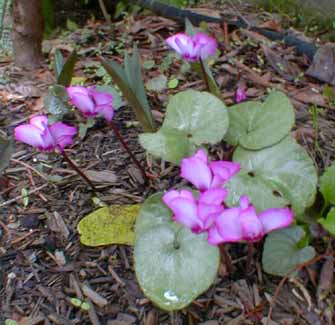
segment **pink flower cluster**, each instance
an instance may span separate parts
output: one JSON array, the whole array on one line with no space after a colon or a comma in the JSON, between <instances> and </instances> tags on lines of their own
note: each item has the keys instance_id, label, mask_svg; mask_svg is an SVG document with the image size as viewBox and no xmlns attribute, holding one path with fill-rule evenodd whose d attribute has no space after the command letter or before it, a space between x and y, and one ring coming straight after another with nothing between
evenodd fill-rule
<instances>
[{"instance_id":1,"label":"pink flower cluster","mask_svg":"<svg viewBox=\"0 0 335 325\"><path fill-rule=\"evenodd\" d=\"M190 36L184 33L178 33L166 39L166 42L169 47L173 49L184 59L188 61L193 62L199 60L204 60L211 56L214 56L217 48L217 43L215 39L205 34L205 33L200 32L193 36Z\"/></svg>"},{"instance_id":2,"label":"pink flower cluster","mask_svg":"<svg viewBox=\"0 0 335 325\"><path fill-rule=\"evenodd\" d=\"M224 161L213 161L209 163L205 152L200 148L194 156L182 160L181 169L181 176L186 179L196 187L200 192L197 199L190 190L182 190L179 192L175 190L171 190L165 193L163 197L163 201L173 212L173 220L189 228L195 233L208 232L208 242L213 245L217 245L226 242L234 242L245 241L254 242L260 240L263 236L272 231L281 228L289 226L293 221L294 217L293 212L288 208L271 208L257 214L255 208L250 202L247 196L240 197L240 207L226 208L224 202L229 192L224 188L224 184L240 171L240 164L232 162Z\"/></svg>"}]
</instances>

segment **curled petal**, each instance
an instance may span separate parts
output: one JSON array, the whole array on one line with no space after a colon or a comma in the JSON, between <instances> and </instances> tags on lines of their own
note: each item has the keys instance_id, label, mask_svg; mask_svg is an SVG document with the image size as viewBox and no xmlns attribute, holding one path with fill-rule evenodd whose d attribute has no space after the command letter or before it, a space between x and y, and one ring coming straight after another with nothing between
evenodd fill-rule
<instances>
[{"instance_id":1,"label":"curled petal","mask_svg":"<svg viewBox=\"0 0 335 325\"><path fill-rule=\"evenodd\" d=\"M207 240L210 245L218 245L224 242L225 242L224 238L222 237L218 231L217 227L214 224L208 231L208 238Z\"/></svg>"},{"instance_id":2,"label":"curled petal","mask_svg":"<svg viewBox=\"0 0 335 325\"><path fill-rule=\"evenodd\" d=\"M191 200L195 202L195 200L192 192L188 190L182 190L179 192L175 190L170 190L164 194L162 199L166 206L170 207L170 202L175 199L181 197L181 198L185 198Z\"/></svg>"},{"instance_id":3,"label":"curled petal","mask_svg":"<svg viewBox=\"0 0 335 325\"><path fill-rule=\"evenodd\" d=\"M90 93L94 100L95 104L99 106L102 105L107 105L112 106L113 98L113 97L110 93L97 91L94 88Z\"/></svg>"},{"instance_id":4,"label":"curled petal","mask_svg":"<svg viewBox=\"0 0 335 325\"><path fill-rule=\"evenodd\" d=\"M261 222L256 214L255 208L251 205L249 208L243 211L240 215L240 223L242 231L243 236L243 240L249 241L250 242L254 242L260 240L264 235L263 226Z\"/></svg>"},{"instance_id":5,"label":"curled petal","mask_svg":"<svg viewBox=\"0 0 335 325\"><path fill-rule=\"evenodd\" d=\"M193 38L193 42L195 43L195 47L199 54L199 58L200 56L202 60L204 60L211 56L214 56L217 48L217 43L215 39L211 37L204 33L200 33L202 32L196 34Z\"/></svg>"},{"instance_id":6,"label":"curled petal","mask_svg":"<svg viewBox=\"0 0 335 325\"><path fill-rule=\"evenodd\" d=\"M88 94L84 94L81 92L71 92L71 94L69 93L70 100L73 105L80 110L82 114L88 117L97 115L97 113L95 110L95 106L93 101ZM70 88L72 87L68 87L67 90Z\"/></svg>"},{"instance_id":7,"label":"curled petal","mask_svg":"<svg viewBox=\"0 0 335 325\"><path fill-rule=\"evenodd\" d=\"M228 191L226 189L222 188L212 188L214 189L210 189L204 192L199 195L199 204L203 203L211 205L221 205L227 196L228 195Z\"/></svg>"},{"instance_id":8,"label":"curled petal","mask_svg":"<svg viewBox=\"0 0 335 325\"><path fill-rule=\"evenodd\" d=\"M215 224L216 228L221 237L221 242L238 242L242 240L243 236L241 227L240 222L240 216L241 208L231 208L229 209L225 209L215 220Z\"/></svg>"},{"instance_id":9,"label":"curled petal","mask_svg":"<svg viewBox=\"0 0 335 325\"><path fill-rule=\"evenodd\" d=\"M181 176L186 179L193 184L197 188L202 191L209 189L211 184L212 178L212 174L206 162L203 161L203 159L200 159L195 156L183 159L181 165Z\"/></svg>"},{"instance_id":10,"label":"curled petal","mask_svg":"<svg viewBox=\"0 0 335 325\"><path fill-rule=\"evenodd\" d=\"M199 148L193 157L199 159L205 163L206 164L208 164L208 158L206 152L201 147L200 150Z\"/></svg>"},{"instance_id":11,"label":"curled petal","mask_svg":"<svg viewBox=\"0 0 335 325\"><path fill-rule=\"evenodd\" d=\"M241 196L239 200L240 206L241 209L244 210L250 207L251 204L248 196L244 195L242 196Z\"/></svg>"},{"instance_id":12,"label":"curled petal","mask_svg":"<svg viewBox=\"0 0 335 325\"><path fill-rule=\"evenodd\" d=\"M16 140L30 145L36 148L42 148L44 147L44 143L42 137L42 133L41 129L34 125L26 124L19 126L15 128L14 132L14 136Z\"/></svg>"},{"instance_id":13,"label":"curled petal","mask_svg":"<svg viewBox=\"0 0 335 325\"><path fill-rule=\"evenodd\" d=\"M215 205L211 204L199 203L197 209L197 213L199 218L202 222L203 228L203 230L206 230L212 226L216 218L221 214L224 209L225 208L221 205Z\"/></svg>"},{"instance_id":14,"label":"curled petal","mask_svg":"<svg viewBox=\"0 0 335 325\"><path fill-rule=\"evenodd\" d=\"M76 128L68 125L61 122L56 122L50 126L50 132L54 140L58 146L61 151L67 146L72 144L73 142L73 138L77 132Z\"/></svg>"},{"instance_id":15,"label":"curled petal","mask_svg":"<svg viewBox=\"0 0 335 325\"><path fill-rule=\"evenodd\" d=\"M290 225L293 221L294 219L294 215L291 209L287 208L270 208L260 213L258 217L263 226L264 233L268 233L274 230L286 227Z\"/></svg>"},{"instance_id":16,"label":"curled petal","mask_svg":"<svg viewBox=\"0 0 335 325\"><path fill-rule=\"evenodd\" d=\"M38 115L40 116L35 116L30 119L29 124L33 125L43 130L48 126L48 117L45 115Z\"/></svg>"},{"instance_id":17,"label":"curled petal","mask_svg":"<svg viewBox=\"0 0 335 325\"><path fill-rule=\"evenodd\" d=\"M246 100L247 98L247 96L245 90L242 88L238 87L235 93L235 101L236 103L240 103Z\"/></svg>"},{"instance_id":18,"label":"curled petal","mask_svg":"<svg viewBox=\"0 0 335 325\"><path fill-rule=\"evenodd\" d=\"M74 95L79 93L83 95L89 96L89 89L83 86L71 86L66 88L68 94L70 98Z\"/></svg>"},{"instance_id":19,"label":"curled petal","mask_svg":"<svg viewBox=\"0 0 335 325\"><path fill-rule=\"evenodd\" d=\"M108 122L112 121L114 114L114 110L112 106L107 104L105 105L100 105L96 107L96 112L102 115Z\"/></svg>"},{"instance_id":20,"label":"curled petal","mask_svg":"<svg viewBox=\"0 0 335 325\"><path fill-rule=\"evenodd\" d=\"M191 37L187 35L184 33L178 33L166 39L166 42L169 47L173 49L179 54L183 56L185 53L189 53L193 51L193 43Z\"/></svg>"},{"instance_id":21,"label":"curled petal","mask_svg":"<svg viewBox=\"0 0 335 325\"><path fill-rule=\"evenodd\" d=\"M214 177L216 176L223 181L226 182L229 180L236 174L240 171L240 164L238 163L233 162L229 161L214 161L209 164L210 168L214 175Z\"/></svg>"}]
</instances>

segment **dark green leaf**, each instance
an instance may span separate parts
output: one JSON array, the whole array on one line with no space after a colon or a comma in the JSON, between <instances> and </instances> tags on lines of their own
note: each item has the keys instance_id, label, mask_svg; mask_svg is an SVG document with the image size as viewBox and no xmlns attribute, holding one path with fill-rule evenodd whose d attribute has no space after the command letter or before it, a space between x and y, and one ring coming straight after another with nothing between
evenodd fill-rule
<instances>
[{"instance_id":1,"label":"dark green leaf","mask_svg":"<svg viewBox=\"0 0 335 325\"><path fill-rule=\"evenodd\" d=\"M10 159L14 151L14 143L13 139L7 139L3 137L0 136L0 172L6 168L9 165Z\"/></svg>"},{"instance_id":2,"label":"dark green leaf","mask_svg":"<svg viewBox=\"0 0 335 325\"><path fill-rule=\"evenodd\" d=\"M49 88L48 93L44 99L44 105L48 112L53 115L57 118L61 118L63 115L69 111L69 106L67 102L68 101L68 97L65 86L60 85L54 85Z\"/></svg>"},{"instance_id":3,"label":"dark green leaf","mask_svg":"<svg viewBox=\"0 0 335 325\"><path fill-rule=\"evenodd\" d=\"M67 59L64 65L63 66L61 71L57 79L57 83L66 87L70 85L71 84L71 80L73 76L74 70L75 65L77 60L77 52L74 50Z\"/></svg>"},{"instance_id":4,"label":"dark green leaf","mask_svg":"<svg viewBox=\"0 0 335 325\"><path fill-rule=\"evenodd\" d=\"M64 65L64 59L62 54L60 50L58 49L55 50L54 59L54 68L56 79L58 79L60 75Z\"/></svg>"},{"instance_id":5,"label":"dark green leaf","mask_svg":"<svg viewBox=\"0 0 335 325\"><path fill-rule=\"evenodd\" d=\"M334 163L329 167L328 167L320 178L320 190L326 202L326 203L335 205L335 163Z\"/></svg>"},{"instance_id":6,"label":"dark green leaf","mask_svg":"<svg viewBox=\"0 0 335 325\"><path fill-rule=\"evenodd\" d=\"M328 213L326 217L327 218L322 218L318 220L320 224L322 224L325 229L333 236L335 236L335 209L333 206Z\"/></svg>"}]
</instances>

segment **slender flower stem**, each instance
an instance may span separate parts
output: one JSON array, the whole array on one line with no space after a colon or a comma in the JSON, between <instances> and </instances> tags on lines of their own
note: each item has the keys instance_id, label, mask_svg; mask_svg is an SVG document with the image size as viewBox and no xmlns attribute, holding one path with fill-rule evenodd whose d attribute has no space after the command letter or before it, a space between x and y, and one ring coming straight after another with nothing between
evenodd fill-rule
<instances>
[{"instance_id":1,"label":"slender flower stem","mask_svg":"<svg viewBox=\"0 0 335 325\"><path fill-rule=\"evenodd\" d=\"M229 274L231 274L233 271L233 267L230 255L228 253L225 248L224 244L222 244L219 246L220 250L222 259L224 263Z\"/></svg>"},{"instance_id":2,"label":"slender flower stem","mask_svg":"<svg viewBox=\"0 0 335 325\"><path fill-rule=\"evenodd\" d=\"M75 164L68 156L65 152L64 149L61 153L66 162L71 166L71 168L75 170L87 183L92 189L95 192L97 192L96 188L90 180L79 167L75 165Z\"/></svg>"},{"instance_id":3,"label":"slender flower stem","mask_svg":"<svg viewBox=\"0 0 335 325\"><path fill-rule=\"evenodd\" d=\"M199 60L201 68L203 79L206 85L206 89L209 93L210 91L209 82L207 73L206 72L205 66L203 60L200 58Z\"/></svg>"},{"instance_id":4,"label":"slender flower stem","mask_svg":"<svg viewBox=\"0 0 335 325\"><path fill-rule=\"evenodd\" d=\"M254 252L254 244L250 242L248 242L248 250L247 257L246 268L248 274L251 270L251 266Z\"/></svg>"},{"instance_id":5,"label":"slender flower stem","mask_svg":"<svg viewBox=\"0 0 335 325\"><path fill-rule=\"evenodd\" d=\"M120 141L124 148L127 152L137 167L138 167L142 174L145 180L149 180L148 179L147 175L144 169L135 156L123 138L123 137L116 126L113 122L109 122L110 125L119 141Z\"/></svg>"}]
</instances>

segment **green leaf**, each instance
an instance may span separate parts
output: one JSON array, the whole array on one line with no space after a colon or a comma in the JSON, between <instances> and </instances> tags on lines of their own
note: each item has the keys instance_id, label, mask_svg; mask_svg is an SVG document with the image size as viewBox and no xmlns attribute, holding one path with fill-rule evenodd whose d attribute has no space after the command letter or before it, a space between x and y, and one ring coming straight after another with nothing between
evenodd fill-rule
<instances>
[{"instance_id":1,"label":"green leaf","mask_svg":"<svg viewBox=\"0 0 335 325\"><path fill-rule=\"evenodd\" d=\"M68 98L67 92L65 87L61 85L55 85L49 87L48 93L44 99L44 105L48 112L51 114L61 118L61 117L69 111Z\"/></svg>"},{"instance_id":2,"label":"green leaf","mask_svg":"<svg viewBox=\"0 0 335 325\"><path fill-rule=\"evenodd\" d=\"M12 319L6 319L5 321L5 325L18 325L18 322Z\"/></svg>"},{"instance_id":3,"label":"green leaf","mask_svg":"<svg viewBox=\"0 0 335 325\"><path fill-rule=\"evenodd\" d=\"M57 80L59 76L64 65L64 59L62 54L60 50L58 49L55 50L54 59L54 69L56 78Z\"/></svg>"},{"instance_id":4,"label":"green leaf","mask_svg":"<svg viewBox=\"0 0 335 325\"><path fill-rule=\"evenodd\" d=\"M73 51L67 59L61 70L57 79L57 83L64 86L65 87L69 86L71 84L71 80L74 72L74 68L77 60L78 58L77 53L74 49Z\"/></svg>"},{"instance_id":5,"label":"green leaf","mask_svg":"<svg viewBox=\"0 0 335 325\"><path fill-rule=\"evenodd\" d=\"M155 127L153 121L153 119L149 118L146 112L146 108L142 106L141 102L137 96L131 88L130 84L128 84L127 77L122 67L115 62L108 62L101 58L101 63L113 80L118 86L127 100L134 110L136 116L141 125L145 131L154 131ZM135 76L132 77L135 78Z\"/></svg>"},{"instance_id":6,"label":"green leaf","mask_svg":"<svg viewBox=\"0 0 335 325\"><path fill-rule=\"evenodd\" d=\"M229 194L227 201L228 205L237 205L240 195L248 195L255 206L258 212L271 207L282 207L291 203L294 212L298 215L302 214L305 209L313 204L315 198L317 182L317 173L313 162L306 152L304 148L297 144L294 139L288 136L276 145L257 151L248 150L238 147L233 156L233 161L241 163L241 170L231 181L227 183L227 187Z\"/></svg>"},{"instance_id":7,"label":"green leaf","mask_svg":"<svg viewBox=\"0 0 335 325\"><path fill-rule=\"evenodd\" d=\"M321 218L317 221L333 236L335 236L335 208L333 207L332 207L325 218Z\"/></svg>"},{"instance_id":8,"label":"green leaf","mask_svg":"<svg viewBox=\"0 0 335 325\"><path fill-rule=\"evenodd\" d=\"M161 129L155 133L146 133L140 135L140 142L143 147L153 155L174 163L179 164L181 159L194 153L197 147L203 144L214 144L221 141L228 127L228 115L224 104L214 96L206 92L200 92L192 90L189 90L179 93L171 98L167 108L166 116Z\"/></svg>"},{"instance_id":9,"label":"green leaf","mask_svg":"<svg viewBox=\"0 0 335 325\"><path fill-rule=\"evenodd\" d=\"M145 85L148 90L153 91L160 92L166 89L167 85L167 77L164 75L162 74L158 75L158 76L148 80Z\"/></svg>"},{"instance_id":10,"label":"green leaf","mask_svg":"<svg viewBox=\"0 0 335 325\"><path fill-rule=\"evenodd\" d=\"M143 68L148 70L152 69L155 65L155 61L153 60L145 60L143 63Z\"/></svg>"},{"instance_id":11,"label":"green leaf","mask_svg":"<svg viewBox=\"0 0 335 325\"><path fill-rule=\"evenodd\" d=\"M5 138L0 135L0 172L6 168L9 164L10 160L11 157L14 152L14 143L13 139L9 139Z\"/></svg>"},{"instance_id":12,"label":"green leaf","mask_svg":"<svg viewBox=\"0 0 335 325\"><path fill-rule=\"evenodd\" d=\"M298 226L292 226L292 227L283 229L270 233L265 240L262 261L264 271L270 274L281 276L283 276L287 273L292 270L298 265L307 262L315 256L315 251L313 247L309 246L301 248L299 244L305 235L303 228Z\"/></svg>"},{"instance_id":13,"label":"green leaf","mask_svg":"<svg viewBox=\"0 0 335 325\"><path fill-rule=\"evenodd\" d=\"M320 190L323 195L324 198L328 205L330 203L335 205L335 163L334 163L329 167L328 167L320 178Z\"/></svg>"},{"instance_id":14,"label":"green leaf","mask_svg":"<svg viewBox=\"0 0 335 325\"><path fill-rule=\"evenodd\" d=\"M215 279L219 263L219 251L217 247L211 246L207 243L206 234L197 235L180 225L172 221L170 210L162 203L162 194L158 193L146 200L142 207L136 223L136 240L134 250L135 269L137 278L142 289L146 296L152 300L154 304L165 310L176 310L181 309L190 304L195 298L208 289Z\"/></svg>"},{"instance_id":15,"label":"green leaf","mask_svg":"<svg viewBox=\"0 0 335 325\"><path fill-rule=\"evenodd\" d=\"M240 145L246 149L255 150L261 149L275 144L288 135L294 123L294 109L288 97L282 93L275 91L270 94L264 103L258 102L244 102L240 104L232 106L228 108L230 123L230 127L225 138L231 145Z\"/></svg>"},{"instance_id":16,"label":"green leaf","mask_svg":"<svg viewBox=\"0 0 335 325\"><path fill-rule=\"evenodd\" d=\"M80 240L83 245L94 247L103 245L118 244L124 244L131 245L133 244L135 235L132 229L139 210L139 205L113 205L101 208L84 217L78 224L78 231L80 235Z\"/></svg>"},{"instance_id":17,"label":"green leaf","mask_svg":"<svg viewBox=\"0 0 335 325\"><path fill-rule=\"evenodd\" d=\"M83 302L80 307L81 309L85 311L89 311L90 307L89 303L85 302Z\"/></svg>"},{"instance_id":18,"label":"green leaf","mask_svg":"<svg viewBox=\"0 0 335 325\"><path fill-rule=\"evenodd\" d=\"M66 21L66 25L67 29L73 32L77 30L78 28L78 27L77 23L68 18Z\"/></svg>"},{"instance_id":19,"label":"green leaf","mask_svg":"<svg viewBox=\"0 0 335 325\"><path fill-rule=\"evenodd\" d=\"M177 78L173 78L169 80L167 86L168 84L168 88L171 89L175 89L178 85L179 84L179 80Z\"/></svg>"},{"instance_id":20,"label":"green leaf","mask_svg":"<svg viewBox=\"0 0 335 325\"><path fill-rule=\"evenodd\" d=\"M80 299L76 298L71 298L70 300L71 304L75 306L76 307L80 307L82 303L82 301Z\"/></svg>"}]
</instances>

